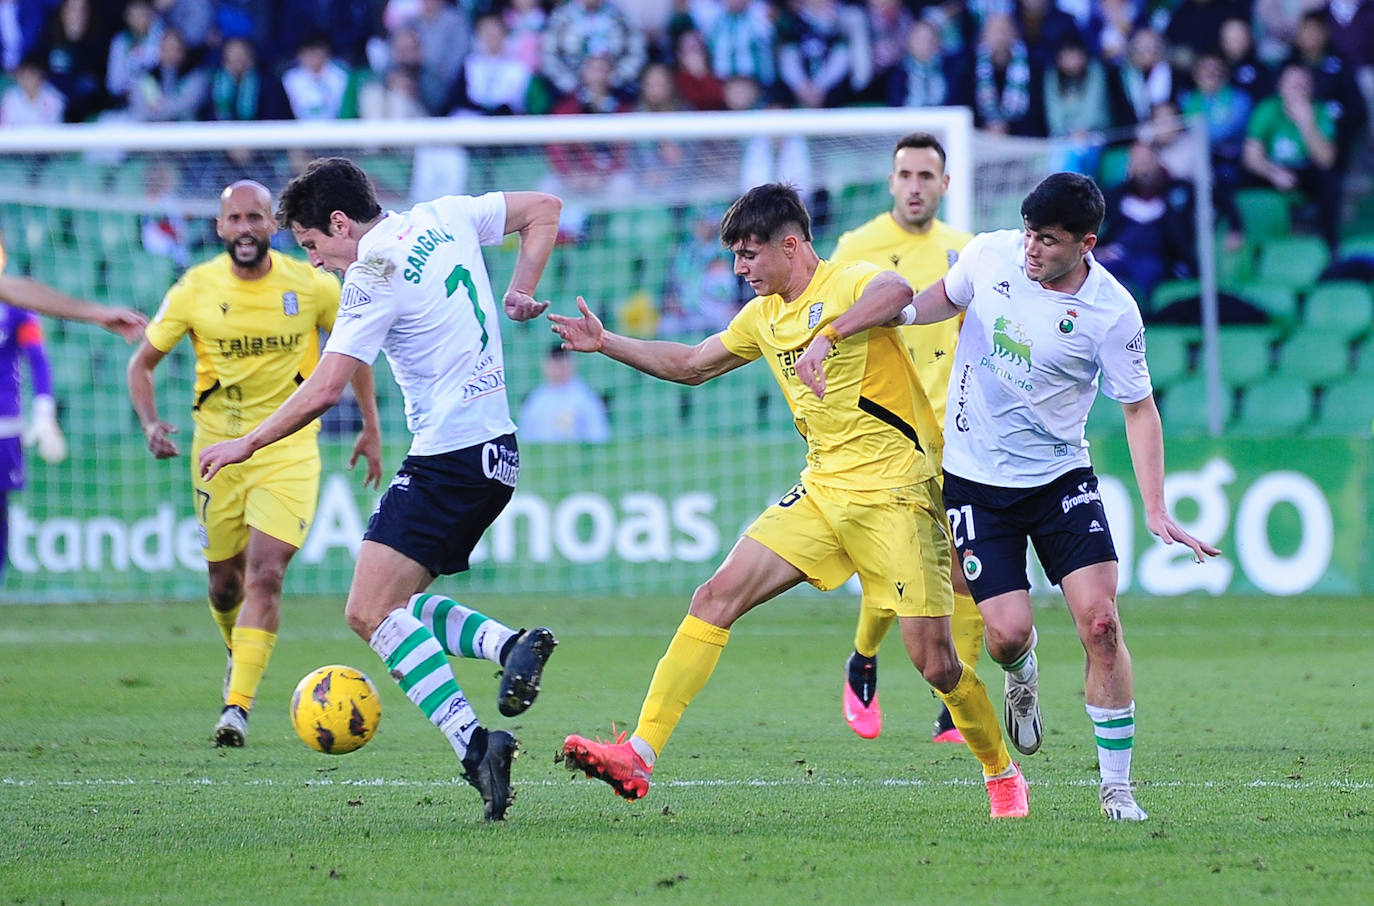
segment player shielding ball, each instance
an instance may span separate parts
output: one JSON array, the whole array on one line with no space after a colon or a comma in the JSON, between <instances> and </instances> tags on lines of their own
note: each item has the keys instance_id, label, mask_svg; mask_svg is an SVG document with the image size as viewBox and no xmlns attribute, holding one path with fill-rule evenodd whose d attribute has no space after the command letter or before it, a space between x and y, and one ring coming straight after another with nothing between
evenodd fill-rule
<instances>
[{"instance_id":1,"label":"player shielding ball","mask_svg":"<svg viewBox=\"0 0 1374 906\"><path fill-rule=\"evenodd\" d=\"M760 358L769 364L808 443L807 464L798 483L749 527L711 578L695 590L687 613L654 673L632 737L609 743L570 734L561 753L568 766L608 782L621 797L634 800L647 794L653 766L688 705L712 675L736 619L804 580L823 590L837 588L858 572L866 598L897 614L911 662L943 699L983 767L994 818L1027 816L1027 784L1009 755L983 684L960 660L950 635L949 547L933 452L941 443L938 429L901 338L888 326L911 300L911 287L899 275L865 263L838 265L819 259L812 246L809 214L793 187L772 183L752 189L734 203L721 222L721 241L734 255L735 271L757 292L725 330L695 345L629 338L607 331L579 297L580 318L550 315L555 331L572 350L601 353L657 378L696 385ZM832 393L822 399L801 385L795 365L819 341L828 351L834 341ZM869 328L856 335L851 325L861 320Z\"/></svg>"},{"instance_id":2,"label":"player shielding ball","mask_svg":"<svg viewBox=\"0 0 1374 906\"><path fill-rule=\"evenodd\" d=\"M1117 559L1083 430L1098 389L1124 407L1127 440L1149 530L1167 543L1185 543L1198 560L1221 552L1182 529L1169 514L1164 498L1164 441L1146 362L1145 331L1136 301L1091 255L1105 211L1101 191L1088 176L1060 172L1046 178L1023 200L1023 230L980 234L970 243L945 278L918 294L904 319L929 324L964 314L948 395L944 491L960 565L985 619L988 650L1005 671L1005 716L1011 740L1023 754L1037 751L1042 741L1034 626L1026 567L1027 539L1033 544L1048 578L1062 589L1086 655L1085 703L1097 744L1101 809L1112 820L1143 820L1148 816L1135 799L1129 780L1134 734L1133 672L1116 605ZM833 366L820 369L828 344L822 337L797 364L804 382L823 394ZM875 313L859 324L883 323Z\"/></svg>"}]
</instances>

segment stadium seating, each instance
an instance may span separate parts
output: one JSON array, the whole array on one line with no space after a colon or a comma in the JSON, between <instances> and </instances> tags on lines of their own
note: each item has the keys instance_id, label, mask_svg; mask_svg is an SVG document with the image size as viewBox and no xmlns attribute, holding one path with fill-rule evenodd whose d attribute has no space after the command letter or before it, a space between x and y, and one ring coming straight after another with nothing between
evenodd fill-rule
<instances>
[{"instance_id":1,"label":"stadium seating","mask_svg":"<svg viewBox=\"0 0 1374 906\"><path fill-rule=\"evenodd\" d=\"M1208 433L1209 427L1209 411L1207 383L1204 377L1196 376L1175 384L1164 393L1160 402L1161 416L1167 435L1195 435ZM1221 390L1222 423L1224 427L1230 422L1234 406L1234 387L1229 383L1223 380Z\"/></svg>"},{"instance_id":2,"label":"stadium seating","mask_svg":"<svg viewBox=\"0 0 1374 906\"><path fill-rule=\"evenodd\" d=\"M1266 312L1272 321L1285 326L1293 324L1298 320L1299 304L1298 293L1291 287L1286 285L1258 282L1251 282L1232 287L1231 291L1236 295Z\"/></svg>"},{"instance_id":3,"label":"stadium seating","mask_svg":"<svg viewBox=\"0 0 1374 906\"><path fill-rule=\"evenodd\" d=\"M1311 421L1313 395L1309 384L1284 373L1248 385L1242 390L1240 404L1236 419L1230 430L1236 434L1265 436L1297 433Z\"/></svg>"},{"instance_id":4,"label":"stadium seating","mask_svg":"<svg viewBox=\"0 0 1374 906\"><path fill-rule=\"evenodd\" d=\"M1291 236L1266 239L1260 249L1256 277L1259 282L1282 285L1302 291L1316 284L1321 273L1330 260L1330 253L1325 241L1313 236Z\"/></svg>"},{"instance_id":5,"label":"stadium seating","mask_svg":"<svg viewBox=\"0 0 1374 906\"><path fill-rule=\"evenodd\" d=\"M1150 297L1149 306L1151 310L1157 311L1176 301L1196 297L1200 294L1200 282L1195 279L1175 279L1161 282L1155 288Z\"/></svg>"},{"instance_id":6,"label":"stadium seating","mask_svg":"<svg viewBox=\"0 0 1374 906\"><path fill-rule=\"evenodd\" d=\"M1272 238L1291 236L1292 227L1290 203L1283 194L1275 190L1261 188L1239 189L1234 197L1239 210L1246 235L1251 240L1263 241Z\"/></svg>"},{"instance_id":7,"label":"stadium seating","mask_svg":"<svg viewBox=\"0 0 1374 906\"><path fill-rule=\"evenodd\" d=\"M1369 288L1363 284L1351 281L1318 284L1308 295L1305 301L1303 316L1303 324L1335 334L1340 334L1348 339L1358 337L1367 333L1374 318L1374 299Z\"/></svg>"},{"instance_id":8,"label":"stadium seating","mask_svg":"<svg viewBox=\"0 0 1374 906\"><path fill-rule=\"evenodd\" d=\"M1147 360L1153 385L1157 389L1162 389L1190 376L1192 370L1193 348L1198 338L1198 331L1193 328L1182 328L1156 326L1147 328Z\"/></svg>"},{"instance_id":9,"label":"stadium seating","mask_svg":"<svg viewBox=\"0 0 1374 906\"><path fill-rule=\"evenodd\" d=\"M1321 385L1332 383L1350 373L1350 347L1349 338L1339 331L1332 331L1314 326L1301 328L1283 342L1278 353L1279 374L1285 377Z\"/></svg>"},{"instance_id":10,"label":"stadium seating","mask_svg":"<svg viewBox=\"0 0 1374 906\"><path fill-rule=\"evenodd\" d=\"M1218 330L1218 345L1223 379L1234 386L1249 383L1267 375L1271 368L1274 331L1267 327L1229 326Z\"/></svg>"},{"instance_id":11,"label":"stadium seating","mask_svg":"<svg viewBox=\"0 0 1374 906\"><path fill-rule=\"evenodd\" d=\"M1357 435L1370 436L1374 422L1374 398L1368 377L1356 376L1341 381L1326 388L1321 395L1317 416L1309 429L1310 433L1326 435Z\"/></svg>"}]
</instances>

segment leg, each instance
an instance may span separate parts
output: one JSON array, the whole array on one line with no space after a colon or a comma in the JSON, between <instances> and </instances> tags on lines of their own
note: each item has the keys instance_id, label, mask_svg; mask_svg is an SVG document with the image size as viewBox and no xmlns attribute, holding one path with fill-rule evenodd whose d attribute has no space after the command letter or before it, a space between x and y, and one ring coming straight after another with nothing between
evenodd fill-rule
<instances>
[{"instance_id":1,"label":"leg","mask_svg":"<svg viewBox=\"0 0 1374 906\"><path fill-rule=\"evenodd\" d=\"M411 597L427 588L434 578L427 568L401 552L375 541L363 540L344 613L350 627L378 654L404 693L444 735L463 764L465 779L482 793L486 819L503 820L510 798L509 771L516 741L505 731L489 732L481 726L475 712L457 683L443 649L434 636L407 608Z\"/></svg>"},{"instance_id":2,"label":"leg","mask_svg":"<svg viewBox=\"0 0 1374 906\"><path fill-rule=\"evenodd\" d=\"M1036 640L1029 591L1018 589L994 596L978 604L986 623L986 639L989 653L1004 671L1004 721L1013 745L1025 755L1038 751L1043 739L1043 727L1038 701L1038 666L1034 650Z\"/></svg>"},{"instance_id":3,"label":"leg","mask_svg":"<svg viewBox=\"0 0 1374 906\"><path fill-rule=\"evenodd\" d=\"M972 596L962 570L958 565L959 559L956 552L952 557L950 574L954 598L954 610L951 620L951 633L961 661L968 667L975 670L983 648L984 622L980 611ZM955 724L948 708L943 705L933 727L932 742L964 744L965 740L961 732Z\"/></svg>"},{"instance_id":4,"label":"leg","mask_svg":"<svg viewBox=\"0 0 1374 906\"><path fill-rule=\"evenodd\" d=\"M246 572L242 580L242 602L231 635L231 650L234 654L225 701L226 706L237 706L247 713L251 708L274 646L280 622L280 600L285 571L297 547L254 528L249 529Z\"/></svg>"},{"instance_id":5,"label":"leg","mask_svg":"<svg viewBox=\"0 0 1374 906\"><path fill-rule=\"evenodd\" d=\"M224 638L226 648L232 649L232 632L243 600L247 557L246 551L241 551L228 558L207 563L209 604L212 615Z\"/></svg>"},{"instance_id":6,"label":"leg","mask_svg":"<svg viewBox=\"0 0 1374 906\"><path fill-rule=\"evenodd\" d=\"M752 537L742 537L712 577L695 591L688 611L652 677L632 738L609 745L571 734L564 742L563 757L569 768L606 781L623 798L635 800L647 794L652 764L672 733L689 703L707 682L729 637L729 628L742 614L802 581L806 574Z\"/></svg>"},{"instance_id":7,"label":"leg","mask_svg":"<svg viewBox=\"0 0 1374 906\"><path fill-rule=\"evenodd\" d=\"M846 680L842 695L843 714L849 727L862 738L874 738L881 732L882 714L877 695L877 651L882 639L896 619L895 611L872 605L866 595L861 601L859 618L855 634L854 649L846 662Z\"/></svg>"}]
</instances>

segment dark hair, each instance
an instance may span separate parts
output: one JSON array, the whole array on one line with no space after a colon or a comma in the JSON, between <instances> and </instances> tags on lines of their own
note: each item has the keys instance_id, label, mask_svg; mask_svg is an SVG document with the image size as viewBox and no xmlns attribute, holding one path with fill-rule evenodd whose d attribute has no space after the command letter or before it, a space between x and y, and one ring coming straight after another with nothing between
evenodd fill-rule
<instances>
[{"instance_id":1,"label":"dark hair","mask_svg":"<svg viewBox=\"0 0 1374 906\"><path fill-rule=\"evenodd\" d=\"M734 202L722 218L720 228L720 240L727 249L739 242L752 239L762 243L770 242L789 226L795 227L806 241L812 241L810 216L795 187L784 183L770 183L752 188Z\"/></svg>"},{"instance_id":2,"label":"dark hair","mask_svg":"<svg viewBox=\"0 0 1374 906\"><path fill-rule=\"evenodd\" d=\"M352 161L345 157L313 159L303 172L291 180L280 195L277 212L278 222L287 228L297 227L328 232L330 214L339 210L357 223L367 223L381 216L381 209L371 182L363 171Z\"/></svg>"},{"instance_id":3,"label":"dark hair","mask_svg":"<svg viewBox=\"0 0 1374 906\"><path fill-rule=\"evenodd\" d=\"M1078 173L1060 172L1046 177L1023 200L1020 211L1026 225L1033 230L1061 227L1078 239L1090 233L1098 233L1105 214L1105 203L1100 189L1090 177Z\"/></svg>"},{"instance_id":4,"label":"dark hair","mask_svg":"<svg viewBox=\"0 0 1374 906\"><path fill-rule=\"evenodd\" d=\"M901 137L897 142L893 150L893 158L901 150L905 148L931 149L936 152L940 160L942 169L946 166L946 150L935 136L926 132L912 132Z\"/></svg>"}]
</instances>

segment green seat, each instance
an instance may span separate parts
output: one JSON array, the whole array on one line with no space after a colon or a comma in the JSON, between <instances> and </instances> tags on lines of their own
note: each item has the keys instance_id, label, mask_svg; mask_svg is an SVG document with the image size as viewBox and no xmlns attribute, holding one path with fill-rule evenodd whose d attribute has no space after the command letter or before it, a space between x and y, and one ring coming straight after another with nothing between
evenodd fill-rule
<instances>
[{"instance_id":1,"label":"green seat","mask_svg":"<svg viewBox=\"0 0 1374 906\"><path fill-rule=\"evenodd\" d=\"M1177 279L1164 281L1156 286L1149 300L1150 309L1157 311L1176 301L1200 296L1200 284L1198 280L1192 279Z\"/></svg>"},{"instance_id":2,"label":"green seat","mask_svg":"<svg viewBox=\"0 0 1374 906\"><path fill-rule=\"evenodd\" d=\"M1239 326L1221 328L1218 333L1218 349L1223 380L1233 385L1240 385L1252 382L1266 376L1271 369L1273 333L1271 329Z\"/></svg>"},{"instance_id":3,"label":"green seat","mask_svg":"<svg viewBox=\"0 0 1374 906\"><path fill-rule=\"evenodd\" d=\"M1124 430L1125 420L1123 408L1119 402L1099 393L1089 412L1085 432L1090 440L1097 440L1106 437L1120 437Z\"/></svg>"},{"instance_id":4,"label":"green seat","mask_svg":"<svg viewBox=\"0 0 1374 906\"><path fill-rule=\"evenodd\" d=\"M1162 420L1166 433L1170 435L1193 435L1206 434L1209 429L1209 411L1207 385L1204 377L1198 376L1177 383L1165 391L1159 404ZM1221 391L1222 419L1223 428L1230 420L1234 403L1234 388L1223 380Z\"/></svg>"},{"instance_id":5,"label":"green seat","mask_svg":"<svg viewBox=\"0 0 1374 906\"><path fill-rule=\"evenodd\" d=\"M1270 238L1288 236L1291 232L1291 210L1287 198L1276 190L1260 188L1239 189L1234 197L1247 235L1251 240L1266 240Z\"/></svg>"},{"instance_id":6,"label":"green seat","mask_svg":"<svg viewBox=\"0 0 1374 906\"><path fill-rule=\"evenodd\" d=\"M1192 370L1193 348L1198 332L1190 328L1148 327L1147 332L1146 354L1152 382L1156 388L1163 388L1189 376Z\"/></svg>"},{"instance_id":7,"label":"green seat","mask_svg":"<svg viewBox=\"0 0 1374 906\"><path fill-rule=\"evenodd\" d=\"M1235 286L1232 290L1234 294L1264 310L1272 319L1290 325L1298 319L1298 294L1293 288L1285 285L1259 282L1253 282Z\"/></svg>"},{"instance_id":8,"label":"green seat","mask_svg":"<svg viewBox=\"0 0 1374 906\"><path fill-rule=\"evenodd\" d=\"M1267 436L1299 433L1312 419L1312 392L1308 384L1285 374L1254 383L1243 389L1238 414L1229 432L1240 434Z\"/></svg>"},{"instance_id":9,"label":"green seat","mask_svg":"<svg viewBox=\"0 0 1374 906\"><path fill-rule=\"evenodd\" d=\"M1341 257L1347 257L1357 255L1368 257L1374 257L1374 232L1349 236L1340 243L1339 252Z\"/></svg>"},{"instance_id":10,"label":"green seat","mask_svg":"<svg viewBox=\"0 0 1374 906\"><path fill-rule=\"evenodd\" d=\"M1123 182L1126 177L1130 146L1124 145L1104 147L1098 165L1098 183L1103 186L1115 186Z\"/></svg>"},{"instance_id":11,"label":"green seat","mask_svg":"<svg viewBox=\"0 0 1374 906\"><path fill-rule=\"evenodd\" d=\"M1300 291L1316 284L1322 271L1329 262L1330 252L1325 242L1317 237L1303 236L1266 239L1260 250L1256 275L1258 282L1280 284Z\"/></svg>"},{"instance_id":12,"label":"green seat","mask_svg":"<svg viewBox=\"0 0 1374 906\"><path fill-rule=\"evenodd\" d=\"M1348 338L1365 335L1374 319L1374 297L1364 284L1351 281L1318 284L1308 295L1305 303L1303 319L1305 325L1344 335Z\"/></svg>"},{"instance_id":13,"label":"green seat","mask_svg":"<svg viewBox=\"0 0 1374 906\"><path fill-rule=\"evenodd\" d=\"M1342 333L1325 330L1317 327L1304 327L1297 331L1282 344L1278 357L1278 373L1284 377L1322 385L1339 381L1351 372L1348 337Z\"/></svg>"},{"instance_id":14,"label":"green seat","mask_svg":"<svg viewBox=\"0 0 1374 906\"><path fill-rule=\"evenodd\" d=\"M1374 382L1366 377L1353 377L1327 387L1321 395L1317 416L1309 429L1309 433L1369 436L1374 422Z\"/></svg>"},{"instance_id":15,"label":"green seat","mask_svg":"<svg viewBox=\"0 0 1374 906\"><path fill-rule=\"evenodd\" d=\"M52 245L43 254L31 258L30 264L32 277L69 295L88 300L100 293L99 276L99 260L93 250L57 245Z\"/></svg>"}]
</instances>

